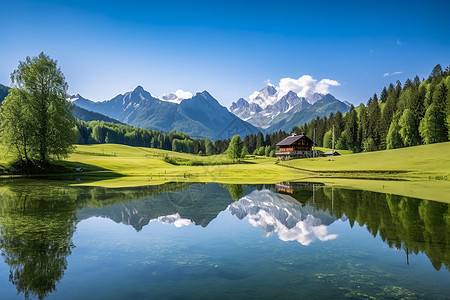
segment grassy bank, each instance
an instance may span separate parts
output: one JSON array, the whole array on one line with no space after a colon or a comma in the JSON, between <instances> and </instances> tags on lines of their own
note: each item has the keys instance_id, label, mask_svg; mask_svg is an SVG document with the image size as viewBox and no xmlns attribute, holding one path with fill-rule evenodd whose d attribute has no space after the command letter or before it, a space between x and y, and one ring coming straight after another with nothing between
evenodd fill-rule
<instances>
[{"instance_id":1,"label":"grassy bank","mask_svg":"<svg viewBox=\"0 0 450 300\"><path fill-rule=\"evenodd\" d=\"M95 186L114 187L125 187L147 185L155 185L168 182L211 182L243 184L276 183L283 181L316 181L338 186L390 193L441 201L450 202L450 159L447 154L450 149L450 143L437 144L367 153L352 154L345 152L340 156L329 158L302 159L280 162L275 158L249 156L239 164L233 164L226 155L202 156L156 149L113 144L91 145L78 145L76 151L67 159L58 163L71 170L82 166L83 172L73 172L67 177L70 183ZM59 174L52 177L62 179ZM4 158L0 163L7 163Z\"/></svg>"},{"instance_id":2,"label":"grassy bank","mask_svg":"<svg viewBox=\"0 0 450 300\"><path fill-rule=\"evenodd\" d=\"M280 163L280 165L298 169L299 171L306 170L310 172L314 172L315 176L328 177L359 178L390 179L429 180L450 180L450 142L442 143L405 148L364 153L351 154L333 157L334 158L322 158L293 160Z\"/></svg>"}]
</instances>

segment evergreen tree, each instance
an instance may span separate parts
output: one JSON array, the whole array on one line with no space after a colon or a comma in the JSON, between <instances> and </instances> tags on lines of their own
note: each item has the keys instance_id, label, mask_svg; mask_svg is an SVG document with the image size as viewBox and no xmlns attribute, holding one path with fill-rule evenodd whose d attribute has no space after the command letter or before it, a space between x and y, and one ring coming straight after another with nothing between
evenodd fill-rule
<instances>
[{"instance_id":1,"label":"evergreen tree","mask_svg":"<svg viewBox=\"0 0 450 300\"><path fill-rule=\"evenodd\" d=\"M381 138L381 134L384 132L381 127L381 111L379 106L377 97L374 97L372 101L369 103L367 113L368 111L368 138L371 138L373 143L375 146L375 150L378 150L380 148ZM373 147L369 148L373 149Z\"/></svg>"},{"instance_id":2,"label":"evergreen tree","mask_svg":"<svg viewBox=\"0 0 450 300\"><path fill-rule=\"evenodd\" d=\"M440 77L443 73L443 72L442 68L440 64L437 64L433 69L430 75L429 76L428 81L429 81L436 78Z\"/></svg>"},{"instance_id":3,"label":"evergreen tree","mask_svg":"<svg viewBox=\"0 0 450 300\"><path fill-rule=\"evenodd\" d=\"M425 144L429 144L434 143L447 141L448 137L448 132L446 126L445 113L439 109L438 104L432 103L427 110L425 116L422 120L420 124L419 131L422 138Z\"/></svg>"},{"instance_id":4,"label":"evergreen tree","mask_svg":"<svg viewBox=\"0 0 450 300\"><path fill-rule=\"evenodd\" d=\"M260 132L259 131L256 137L256 148L260 148L261 146L265 146L264 143L264 137L262 133Z\"/></svg>"}]
</instances>

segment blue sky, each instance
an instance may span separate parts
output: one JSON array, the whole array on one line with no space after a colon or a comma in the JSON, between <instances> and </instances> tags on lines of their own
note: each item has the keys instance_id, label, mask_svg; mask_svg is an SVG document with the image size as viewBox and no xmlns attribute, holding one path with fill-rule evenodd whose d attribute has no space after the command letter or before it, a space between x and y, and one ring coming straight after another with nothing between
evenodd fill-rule
<instances>
[{"instance_id":1,"label":"blue sky","mask_svg":"<svg viewBox=\"0 0 450 300\"><path fill-rule=\"evenodd\" d=\"M427 77L436 63L446 66L450 64L450 22L448 16L450 5L447 1L267 1L226 1L218 3L214 1L74 1L2 1L0 15L0 83L10 85L10 74L26 56L35 56L42 51L58 61L69 85L69 94L79 93L89 99L104 100L133 89L139 84L155 96L181 89L193 92L207 90L225 106L262 88L268 80L275 84L285 77L298 78L307 74L317 80L330 79L338 81L340 85L328 88L337 98L356 104L363 102L390 82L403 81L414 76Z\"/></svg>"}]
</instances>

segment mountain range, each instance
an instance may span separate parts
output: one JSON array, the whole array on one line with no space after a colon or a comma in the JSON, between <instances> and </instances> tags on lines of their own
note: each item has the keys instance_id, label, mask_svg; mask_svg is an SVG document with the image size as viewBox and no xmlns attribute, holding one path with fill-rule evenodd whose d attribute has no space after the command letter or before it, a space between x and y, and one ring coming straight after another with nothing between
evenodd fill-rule
<instances>
[{"instance_id":1,"label":"mountain range","mask_svg":"<svg viewBox=\"0 0 450 300\"><path fill-rule=\"evenodd\" d=\"M255 126L262 128L267 132L273 132L281 129L287 132L291 131L293 127L309 122L312 118L327 116L338 111L344 112L348 111L350 107L349 103L340 101L330 94L323 94L315 93L308 97L299 97L298 94L291 90L284 94L278 91L275 86L269 84L258 92L253 93L246 99L240 98L237 102L233 102L229 109L233 114Z\"/></svg>"},{"instance_id":2,"label":"mountain range","mask_svg":"<svg viewBox=\"0 0 450 300\"><path fill-rule=\"evenodd\" d=\"M300 97L295 91L282 92L276 87L270 84L262 89L251 94L247 99L241 98L231 104L229 109L223 106L210 94L206 91L193 94L181 90L158 97L152 95L142 87L138 86L132 91L120 94L109 100L101 101L93 101L85 98L78 94L67 99L75 105L73 112L75 117L81 120L88 121L96 120L108 122L122 123L142 128L158 130L165 132L175 131L184 132L195 138L208 138L212 140L227 139L237 134L242 137L251 133L255 134L259 132L270 133L281 130L291 132L293 127L306 123L317 117L327 116L338 111L344 113L349 110L351 104L339 100L330 94L323 94L315 93L307 97ZM8 87L0 84L0 103L8 93Z\"/></svg>"},{"instance_id":3,"label":"mountain range","mask_svg":"<svg viewBox=\"0 0 450 300\"><path fill-rule=\"evenodd\" d=\"M190 98L177 101L173 98L169 101L154 97L140 86L137 86L133 91L118 95L110 100L96 102L86 99L79 95L73 96L69 100L76 105L88 110L100 113L118 120L119 121L133 126L150 129L159 130L167 132L174 130L186 133L195 138L209 138L213 140L230 138L235 134L239 134L243 136L261 131L259 129L231 113L206 91L197 93Z\"/></svg>"}]
</instances>

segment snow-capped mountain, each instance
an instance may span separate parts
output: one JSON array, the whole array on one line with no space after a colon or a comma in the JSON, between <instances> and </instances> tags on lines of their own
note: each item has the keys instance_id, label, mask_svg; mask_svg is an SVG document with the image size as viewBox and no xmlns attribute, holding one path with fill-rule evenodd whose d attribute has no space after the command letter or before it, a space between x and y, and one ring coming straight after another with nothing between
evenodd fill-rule
<instances>
[{"instance_id":1,"label":"snow-capped mountain","mask_svg":"<svg viewBox=\"0 0 450 300\"><path fill-rule=\"evenodd\" d=\"M294 126L302 124L318 116L323 116L338 110L344 112L348 110L350 105L335 98L329 94L314 93L308 97L300 97L299 94L291 90L287 92L279 90L273 85L270 84L259 91L253 93L246 99L240 98L237 102L233 102L229 109L233 114L255 126L265 129L269 132L272 132L271 128L278 123L290 118L292 116L301 111L308 110L308 114L302 116ZM335 105L329 109L318 109L331 102L335 102ZM282 128L282 129L289 132L292 128ZM278 124L277 129L281 129L281 124ZM321 100L326 99L326 101Z\"/></svg>"},{"instance_id":2,"label":"snow-capped mountain","mask_svg":"<svg viewBox=\"0 0 450 300\"><path fill-rule=\"evenodd\" d=\"M153 96L139 85L134 90L124 94L120 94L110 100L95 102L84 98L80 95L72 96L69 100L76 105L88 110L100 113L107 116L115 119L123 123L142 128L160 130L165 132L176 131L184 132L195 138L208 138L213 140L230 138L235 134L239 134L242 136L252 133L256 133L260 130L252 125L240 119L231 113L206 91L201 92L194 95L180 90L171 95L163 95L164 100ZM191 95L191 97L184 99L183 98Z\"/></svg>"}]
</instances>

